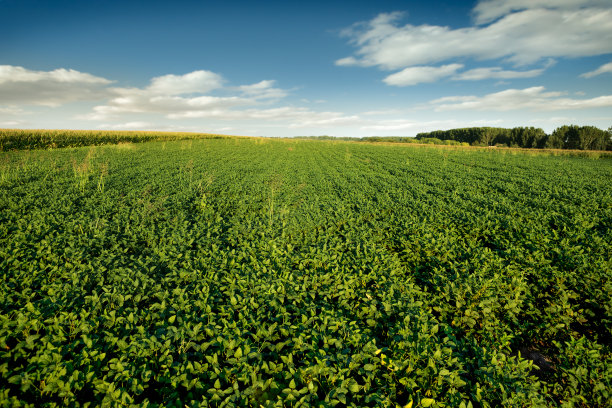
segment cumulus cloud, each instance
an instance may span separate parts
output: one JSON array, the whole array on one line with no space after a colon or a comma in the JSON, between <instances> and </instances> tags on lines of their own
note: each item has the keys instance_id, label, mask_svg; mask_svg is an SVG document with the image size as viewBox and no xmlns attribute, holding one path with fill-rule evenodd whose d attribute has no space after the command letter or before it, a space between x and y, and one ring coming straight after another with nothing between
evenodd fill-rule
<instances>
[{"instance_id":1,"label":"cumulus cloud","mask_svg":"<svg viewBox=\"0 0 612 408\"><path fill-rule=\"evenodd\" d=\"M222 87L223 77L207 71L197 71L183 76L169 75L153 78L148 86L143 88L112 88L108 90L114 95L103 105L95 106L92 112L85 115L78 115L77 119L104 121L132 114L158 114L174 120L197 119L255 121L261 120L274 122L285 121L288 128L297 128L319 126L337 126L355 123L360 119L354 115L345 115L339 112L321 112L302 107L286 106L265 109L257 106L285 97L289 92L275 86L276 82L272 80L265 80L252 84L218 89L223 93L233 92L239 95L221 96L206 95L202 93ZM134 122L101 125L105 128L111 129L150 128L146 122Z\"/></svg>"},{"instance_id":2,"label":"cumulus cloud","mask_svg":"<svg viewBox=\"0 0 612 408\"><path fill-rule=\"evenodd\" d=\"M450 64L438 67L428 66L424 66L408 67L401 71L386 77L383 81L388 85L403 86L415 85L419 83L427 83L434 82L444 77L450 76L456 73L459 69L463 68L463 64Z\"/></svg>"},{"instance_id":3,"label":"cumulus cloud","mask_svg":"<svg viewBox=\"0 0 612 408\"><path fill-rule=\"evenodd\" d=\"M149 86L144 91L149 94L172 95L176 95L196 93L206 93L214 89L221 88L224 79L219 75L211 71L199 70L182 75L165 75L153 78Z\"/></svg>"},{"instance_id":4,"label":"cumulus cloud","mask_svg":"<svg viewBox=\"0 0 612 408\"><path fill-rule=\"evenodd\" d=\"M100 99L107 94L106 86L113 82L110 80L74 70L61 68L51 71L36 71L17 66L5 65L0 65L0 102L12 105L20 104L49 106L54 107L70 102Z\"/></svg>"},{"instance_id":5,"label":"cumulus cloud","mask_svg":"<svg viewBox=\"0 0 612 408\"><path fill-rule=\"evenodd\" d=\"M403 13L397 12L380 14L369 22L357 24L342 32L356 48L355 54L337 60L336 65L347 66L378 67L385 70L402 70L441 63L458 59L480 61L500 60L518 66L532 64L549 58L570 58L601 55L612 52L612 3L608 0L603 1L571 0L491 0L479 2L474 11L478 25L460 28L452 28L447 26L400 24ZM511 79L538 75L544 70L509 71L496 67L465 72L462 79L493 78ZM400 78L403 71L399 71L391 78Z\"/></svg>"},{"instance_id":6,"label":"cumulus cloud","mask_svg":"<svg viewBox=\"0 0 612 408\"><path fill-rule=\"evenodd\" d=\"M612 62L611 62L601 66L595 70L579 75L582 77L586 78L590 78L606 73L612 73Z\"/></svg>"},{"instance_id":7,"label":"cumulus cloud","mask_svg":"<svg viewBox=\"0 0 612 408\"><path fill-rule=\"evenodd\" d=\"M176 120L199 118L209 119L213 121L236 120L252 123L259 121L279 123L288 128L325 127L342 126L358 123L361 119L356 115L346 115L340 112L317 111L302 107L286 106L266 108L261 107L278 101L287 96L289 92L278 87L274 80L265 80L250 84L226 88L224 77L211 71L200 70L180 75L171 74L155 77L145 87L112 87L113 81L86 73L68 69L59 69L52 71L35 71L13 66L0 66L0 114L11 119L0 122L5 126L16 126L24 122L10 118L26 114L21 105L30 104L54 107L70 102L85 100L102 101L88 113L73 115L72 119L99 121L98 128L115 130L146 129L174 129L193 130L189 126L161 125L148 121L153 116Z\"/></svg>"},{"instance_id":8,"label":"cumulus cloud","mask_svg":"<svg viewBox=\"0 0 612 408\"><path fill-rule=\"evenodd\" d=\"M149 85L143 88L109 88L113 96L103 105L95 106L92 112L85 115L79 115L77 119L96 120L106 120L123 114L134 113L152 113L161 114L171 119L197 118L231 116L235 114L228 108L258 105L260 100L276 100L285 97L289 92L274 86L276 81L266 80L253 84L229 88L223 88L224 79L219 75L213 72L201 70L182 75L168 75L152 78ZM234 92L239 95L221 96L213 96L208 93L216 89L222 93Z\"/></svg>"},{"instance_id":9,"label":"cumulus cloud","mask_svg":"<svg viewBox=\"0 0 612 408\"><path fill-rule=\"evenodd\" d=\"M252 101L238 97L219 97L206 95L193 97L162 95L151 95L141 94L137 89L134 93L124 90L115 90L120 96L113 98L105 105L94 106L93 111L86 115L81 115L80 119L105 120L114 116L130 113L153 113L162 114L172 118L180 117L182 113L190 112L207 111L235 106L252 104Z\"/></svg>"},{"instance_id":10,"label":"cumulus cloud","mask_svg":"<svg viewBox=\"0 0 612 408\"><path fill-rule=\"evenodd\" d=\"M523 89L508 89L500 92L492 93L482 96L452 96L440 98L429 102L437 111L460 110L501 111L519 110L523 109L541 111L572 110L606 107L612 106L612 94L588 99L577 99L565 97L563 92L547 92L543 86Z\"/></svg>"}]
</instances>

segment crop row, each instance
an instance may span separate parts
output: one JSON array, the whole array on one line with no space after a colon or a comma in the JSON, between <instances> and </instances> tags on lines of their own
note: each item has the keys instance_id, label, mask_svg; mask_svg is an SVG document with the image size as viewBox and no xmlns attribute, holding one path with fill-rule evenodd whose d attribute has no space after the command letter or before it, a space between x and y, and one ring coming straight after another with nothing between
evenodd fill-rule
<instances>
[{"instance_id":1,"label":"crop row","mask_svg":"<svg viewBox=\"0 0 612 408\"><path fill-rule=\"evenodd\" d=\"M4 405L57 406L252 406L387 407L602 406L611 405L612 233L612 163L606 159L509 154L483 150L454 150L407 146L386 146L306 141L232 139L182 141L3 153L0 165L0 268L3 272L0 292L0 399Z\"/></svg>"},{"instance_id":2,"label":"crop row","mask_svg":"<svg viewBox=\"0 0 612 408\"><path fill-rule=\"evenodd\" d=\"M230 137L224 135L181 132L126 131L95 131L73 130L44 130L0 129L0 151L76 147L96 145L126 143L139 143L153 141L167 141L193 139L218 139Z\"/></svg>"}]
</instances>

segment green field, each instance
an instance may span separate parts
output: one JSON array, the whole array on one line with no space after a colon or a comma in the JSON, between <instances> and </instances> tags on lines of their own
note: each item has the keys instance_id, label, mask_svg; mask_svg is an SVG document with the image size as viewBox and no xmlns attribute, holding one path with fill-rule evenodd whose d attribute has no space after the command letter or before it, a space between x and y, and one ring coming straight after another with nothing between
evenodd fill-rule
<instances>
[{"instance_id":1,"label":"green field","mask_svg":"<svg viewBox=\"0 0 612 408\"><path fill-rule=\"evenodd\" d=\"M603 407L612 405L612 158L578 157L548 152L314 141L234 138L182 140L0 153L0 406L63 406L358 407Z\"/></svg>"}]
</instances>

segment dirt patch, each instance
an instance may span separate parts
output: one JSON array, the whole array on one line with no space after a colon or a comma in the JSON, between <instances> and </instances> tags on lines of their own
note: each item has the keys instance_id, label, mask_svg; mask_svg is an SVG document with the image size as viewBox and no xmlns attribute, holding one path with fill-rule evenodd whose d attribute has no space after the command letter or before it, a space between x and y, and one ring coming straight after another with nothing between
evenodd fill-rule
<instances>
[{"instance_id":1,"label":"dirt patch","mask_svg":"<svg viewBox=\"0 0 612 408\"><path fill-rule=\"evenodd\" d=\"M522 358L532 361L535 365L532 373L541 379L546 377L556 371L555 365L552 358L546 355L540 351L533 347L525 346L518 348L518 350Z\"/></svg>"}]
</instances>

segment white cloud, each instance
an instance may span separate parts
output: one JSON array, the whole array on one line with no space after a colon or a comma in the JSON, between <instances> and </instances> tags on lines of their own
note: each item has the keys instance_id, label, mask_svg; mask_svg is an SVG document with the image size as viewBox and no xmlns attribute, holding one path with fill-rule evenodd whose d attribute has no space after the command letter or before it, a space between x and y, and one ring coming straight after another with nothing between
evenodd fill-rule
<instances>
[{"instance_id":1,"label":"white cloud","mask_svg":"<svg viewBox=\"0 0 612 408\"><path fill-rule=\"evenodd\" d=\"M180 76L168 75L151 79L150 85L144 88L113 88L109 90L113 95L106 104L94 107L92 112L85 115L77 115L77 119L101 121L117 118L132 114L157 114L173 120L196 119L206 119L226 121L247 121L286 122L286 128L297 128L319 126L337 126L355 123L360 120L358 116L344 114L337 112L318 112L304 107L284 106L264 109L256 107L287 96L288 91L275 87L275 80L266 80L248 85L219 89L223 92L237 92L240 96L220 96L204 95L203 93L221 86L223 80L221 76L207 71L196 71L197 75L188 74ZM126 123L100 125L109 129L124 129L151 128L147 122L132 121Z\"/></svg>"},{"instance_id":2,"label":"white cloud","mask_svg":"<svg viewBox=\"0 0 612 408\"><path fill-rule=\"evenodd\" d=\"M167 95L148 95L140 90L116 89L113 91L120 95L108 101L106 105L95 106L92 113L78 116L79 119L96 120L105 120L119 115L133 113L153 113L165 115L170 118L190 117L185 113L192 112L201 112L212 111L221 108L225 108L236 106L254 104L252 100L233 96L229 97L221 97L205 95L191 97Z\"/></svg>"},{"instance_id":3,"label":"white cloud","mask_svg":"<svg viewBox=\"0 0 612 408\"><path fill-rule=\"evenodd\" d=\"M610 5L609 0L483 0L476 5L473 11L476 17L476 22L479 24L488 23L509 13L519 11L536 8L554 9L561 10L568 10L577 9L583 7L596 7L600 6L605 7Z\"/></svg>"},{"instance_id":4,"label":"white cloud","mask_svg":"<svg viewBox=\"0 0 612 408\"><path fill-rule=\"evenodd\" d=\"M589 78L600 75L606 73L612 73L612 62L611 62L601 66L595 70L580 75L580 77Z\"/></svg>"},{"instance_id":5,"label":"white cloud","mask_svg":"<svg viewBox=\"0 0 612 408\"><path fill-rule=\"evenodd\" d=\"M306 98L301 98L300 101L304 103L309 103L320 104L327 103L327 100L324 99L310 100Z\"/></svg>"},{"instance_id":6,"label":"white cloud","mask_svg":"<svg viewBox=\"0 0 612 408\"><path fill-rule=\"evenodd\" d=\"M307 116L299 118L293 123L289 125L289 128L296 128L315 127L322 126L326 127L345 126L349 126L356 125L362 122L359 116L356 115L346 116L340 113L334 112L311 112Z\"/></svg>"},{"instance_id":7,"label":"white cloud","mask_svg":"<svg viewBox=\"0 0 612 408\"><path fill-rule=\"evenodd\" d=\"M482 68L476 68L461 73L453 77L454 80L472 80L495 79L505 79L528 78L539 76L544 72L544 68L524 71L504 70L500 67L484 67Z\"/></svg>"},{"instance_id":8,"label":"white cloud","mask_svg":"<svg viewBox=\"0 0 612 408\"><path fill-rule=\"evenodd\" d=\"M357 59L353 57L345 57L339 59L335 61L335 64L339 66L350 66L361 65L360 61Z\"/></svg>"},{"instance_id":9,"label":"white cloud","mask_svg":"<svg viewBox=\"0 0 612 408\"><path fill-rule=\"evenodd\" d=\"M4 127L8 128L10 127L14 127L22 125L25 122L17 120L11 120L13 121L8 121L0 122L0 128Z\"/></svg>"},{"instance_id":10,"label":"white cloud","mask_svg":"<svg viewBox=\"0 0 612 408\"><path fill-rule=\"evenodd\" d=\"M257 99L280 99L285 97L289 94L287 91L279 88L275 88L274 85L276 81L272 80L264 80L254 84L239 86L238 90L242 92L245 96Z\"/></svg>"},{"instance_id":11,"label":"white cloud","mask_svg":"<svg viewBox=\"0 0 612 408\"><path fill-rule=\"evenodd\" d=\"M363 115L368 116L378 116L395 115L400 114L403 112L401 110L397 109L386 109L384 110L374 110L362 112Z\"/></svg>"},{"instance_id":12,"label":"white cloud","mask_svg":"<svg viewBox=\"0 0 612 408\"><path fill-rule=\"evenodd\" d=\"M477 68L458 73L456 72L464 67L462 64L450 64L437 67L431 66L421 66L409 67L390 75L383 79L386 84L396 86L409 86L421 83L429 83L436 82L443 78L450 77L454 80L467 80L471 81L489 79L505 79L528 78L539 76L544 72L544 68L523 71L505 70L500 67L489 67Z\"/></svg>"},{"instance_id":13,"label":"white cloud","mask_svg":"<svg viewBox=\"0 0 612 408\"><path fill-rule=\"evenodd\" d=\"M200 70L182 75L173 75L171 74L152 78L151 83L144 91L149 94L172 95L176 95L196 93L206 93L214 89L221 88L223 81L221 76L210 71Z\"/></svg>"},{"instance_id":14,"label":"white cloud","mask_svg":"<svg viewBox=\"0 0 612 408\"><path fill-rule=\"evenodd\" d=\"M430 102L430 105L434 107L436 111L461 110L500 111L507 111L524 109L538 111L547 111L581 109L608 107L612 106L612 95L607 95L589 99L576 99L565 97L563 92L546 92L544 87L540 86L523 89L509 89L499 92L489 94L482 96L452 96L440 98Z\"/></svg>"},{"instance_id":15,"label":"white cloud","mask_svg":"<svg viewBox=\"0 0 612 408\"><path fill-rule=\"evenodd\" d=\"M271 122L280 121L288 121L288 128L297 128L317 126L335 126L358 123L360 121L359 117L355 115L347 116L339 112L321 112L313 111L307 108L286 106L277 108L263 109L244 109L240 110L232 109L219 109L188 111L172 114L168 116L173 119L187 119L202 118L237 121L258 120L262 120Z\"/></svg>"},{"instance_id":16,"label":"white cloud","mask_svg":"<svg viewBox=\"0 0 612 408\"><path fill-rule=\"evenodd\" d=\"M501 60L518 65L531 64L547 58L569 58L600 55L612 53L612 4L609 0L599 1L558 0L563 6L556 7L557 0L497 0L480 2L475 9L477 20L488 24L460 28L432 25L400 25L399 20L403 14L398 12L381 14L369 22L357 24L343 32L356 48L355 54L335 61L337 65L374 66L387 70L397 70L459 59L472 59L476 61ZM511 71L501 69L491 69L488 74L513 78ZM487 72L471 72L471 76L486 76ZM534 76L539 74L539 70L525 71Z\"/></svg>"},{"instance_id":17,"label":"white cloud","mask_svg":"<svg viewBox=\"0 0 612 408\"><path fill-rule=\"evenodd\" d=\"M130 122L115 124L103 124L98 126L99 129L110 130L146 130L150 129L154 127L151 123L142 121L134 121Z\"/></svg>"},{"instance_id":18,"label":"white cloud","mask_svg":"<svg viewBox=\"0 0 612 408\"><path fill-rule=\"evenodd\" d=\"M222 87L224 80L220 75L209 71L197 71L183 75L166 75L154 78L146 88L112 88L108 90L114 95L106 104L93 107L93 112L77 116L78 119L93 120L107 120L122 114L137 113L152 113L161 114L171 119L198 118L205 118L235 115L234 111L227 111L233 107L244 107L257 105L264 100L272 101L283 98L288 94L285 90L274 87L275 81L271 80L266 80L253 84L227 88ZM241 94L239 96L214 96L205 94L213 90L218 90L225 93L232 92Z\"/></svg>"},{"instance_id":19,"label":"white cloud","mask_svg":"<svg viewBox=\"0 0 612 408\"><path fill-rule=\"evenodd\" d=\"M469 121L452 119L444 120L434 120L428 121L399 119L397 120L381 121L361 127L362 130L370 131L391 132L412 131L413 135L415 133L427 131L464 127L483 126L490 126L502 123L503 121L498 119L488 120L475 120Z\"/></svg>"},{"instance_id":20,"label":"white cloud","mask_svg":"<svg viewBox=\"0 0 612 408\"><path fill-rule=\"evenodd\" d=\"M71 102L99 99L107 94L105 87L113 81L75 70L62 68L51 71L33 71L18 66L0 65L0 102L12 105L21 104L31 105L56 106Z\"/></svg>"},{"instance_id":21,"label":"white cloud","mask_svg":"<svg viewBox=\"0 0 612 408\"><path fill-rule=\"evenodd\" d=\"M230 126L224 126L226 127L222 127L210 129L211 132L216 133L223 133L232 131L234 128Z\"/></svg>"},{"instance_id":22,"label":"white cloud","mask_svg":"<svg viewBox=\"0 0 612 408\"><path fill-rule=\"evenodd\" d=\"M423 125L421 122L421 125L418 121L399 119L395 120L391 120L369 125L361 127L363 130L384 131L398 131L405 130L414 129Z\"/></svg>"},{"instance_id":23,"label":"white cloud","mask_svg":"<svg viewBox=\"0 0 612 408\"><path fill-rule=\"evenodd\" d=\"M67 70L62 68L51 71L34 71L26 69L22 67L7 65L0 65L0 84L10 83L14 82L33 83L44 81L50 81L64 83L108 84L112 81L86 73L82 73L78 71L70 69Z\"/></svg>"},{"instance_id":24,"label":"white cloud","mask_svg":"<svg viewBox=\"0 0 612 408\"><path fill-rule=\"evenodd\" d=\"M438 67L428 66L418 66L405 68L404 70L388 76L383 80L387 85L404 86L408 86L420 83L427 83L434 82L442 78L450 76L454 74L464 66L461 64L451 64Z\"/></svg>"},{"instance_id":25,"label":"white cloud","mask_svg":"<svg viewBox=\"0 0 612 408\"><path fill-rule=\"evenodd\" d=\"M542 123L547 123L561 125L563 124L574 123L578 120L576 117L558 116L554 116L556 117L541 117L532 119L527 122L537 124Z\"/></svg>"},{"instance_id":26,"label":"white cloud","mask_svg":"<svg viewBox=\"0 0 612 408\"><path fill-rule=\"evenodd\" d=\"M0 114L11 115L18 115L23 114L26 112L24 110L18 107L12 106L6 106L4 107L0 107Z\"/></svg>"}]
</instances>

